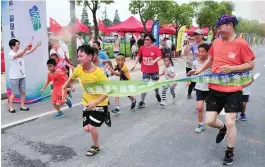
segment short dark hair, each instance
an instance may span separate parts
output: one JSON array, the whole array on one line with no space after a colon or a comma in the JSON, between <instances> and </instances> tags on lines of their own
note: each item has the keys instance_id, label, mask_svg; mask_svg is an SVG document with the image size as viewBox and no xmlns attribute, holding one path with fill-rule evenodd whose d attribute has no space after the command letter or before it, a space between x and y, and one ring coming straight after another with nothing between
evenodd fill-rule
<instances>
[{"instance_id":1,"label":"short dark hair","mask_svg":"<svg viewBox=\"0 0 265 167\"><path fill-rule=\"evenodd\" d=\"M169 56L164 56L163 59L169 59L170 62L173 67L174 65L174 64L171 57Z\"/></svg>"},{"instance_id":2,"label":"short dark hair","mask_svg":"<svg viewBox=\"0 0 265 167\"><path fill-rule=\"evenodd\" d=\"M9 41L9 45L12 50L12 45L14 47L16 44L17 41L20 45L20 42L16 39L12 39Z\"/></svg>"},{"instance_id":3,"label":"short dark hair","mask_svg":"<svg viewBox=\"0 0 265 167\"><path fill-rule=\"evenodd\" d=\"M203 48L208 52L210 48L210 45L206 43L203 43L199 45L198 48L199 50L199 48Z\"/></svg>"},{"instance_id":4,"label":"short dark hair","mask_svg":"<svg viewBox=\"0 0 265 167\"><path fill-rule=\"evenodd\" d=\"M96 43L98 46L99 48L101 46L99 41L95 41L92 43Z\"/></svg>"},{"instance_id":5,"label":"short dark hair","mask_svg":"<svg viewBox=\"0 0 265 167\"><path fill-rule=\"evenodd\" d=\"M58 54L57 53L53 53L49 56L51 57L54 56L58 58L59 58Z\"/></svg>"},{"instance_id":6,"label":"short dark hair","mask_svg":"<svg viewBox=\"0 0 265 167\"><path fill-rule=\"evenodd\" d=\"M113 36L116 37L114 36L118 37L117 33L116 35Z\"/></svg>"},{"instance_id":7,"label":"short dark hair","mask_svg":"<svg viewBox=\"0 0 265 167\"><path fill-rule=\"evenodd\" d=\"M144 40L147 36L148 37L150 38L152 42L155 42L156 40L153 35L152 33L146 33L144 36Z\"/></svg>"},{"instance_id":8,"label":"short dark hair","mask_svg":"<svg viewBox=\"0 0 265 167\"><path fill-rule=\"evenodd\" d=\"M52 65L56 66L56 61L54 59L50 59L47 61L47 65Z\"/></svg>"},{"instance_id":9,"label":"short dark hair","mask_svg":"<svg viewBox=\"0 0 265 167\"><path fill-rule=\"evenodd\" d=\"M78 48L77 52L80 52L78 51L84 52L88 55L92 55L92 57L95 53L95 49L88 45L83 45Z\"/></svg>"},{"instance_id":10,"label":"short dark hair","mask_svg":"<svg viewBox=\"0 0 265 167\"><path fill-rule=\"evenodd\" d=\"M118 56L124 56L124 57L126 56L122 53L118 53L117 57Z\"/></svg>"}]
</instances>

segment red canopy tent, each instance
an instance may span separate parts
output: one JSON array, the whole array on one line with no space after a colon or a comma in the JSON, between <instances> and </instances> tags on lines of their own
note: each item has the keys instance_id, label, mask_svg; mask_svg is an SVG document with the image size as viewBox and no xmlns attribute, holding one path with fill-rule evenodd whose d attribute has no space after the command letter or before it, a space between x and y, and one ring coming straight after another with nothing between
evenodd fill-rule
<instances>
[{"instance_id":1,"label":"red canopy tent","mask_svg":"<svg viewBox=\"0 0 265 167\"><path fill-rule=\"evenodd\" d=\"M105 29L105 32L142 32L143 30L143 26L141 22L136 19L132 16L130 17L126 20L122 22L111 26Z\"/></svg>"},{"instance_id":2,"label":"red canopy tent","mask_svg":"<svg viewBox=\"0 0 265 167\"><path fill-rule=\"evenodd\" d=\"M168 34L175 35L176 33L176 32L175 28L171 27L167 25L163 25L161 26L160 26L159 30L160 34ZM146 24L147 31L150 32L152 31L152 27L154 22L152 20L148 20Z\"/></svg>"},{"instance_id":3,"label":"red canopy tent","mask_svg":"<svg viewBox=\"0 0 265 167\"><path fill-rule=\"evenodd\" d=\"M191 26L189 29L187 27L185 31L188 35L193 35L194 32L198 29L200 28L198 27ZM203 28L202 29L204 33L204 37L205 36L208 34L209 30L209 28L207 27Z\"/></svg>"},{"instance_id":4,"label":"red canopy tent","mask_svg":"<svg viewBox=\"0 0 265 167\"><path fill-rule=\"evenodd\" d=\"M133 32L131 33L138 32L144 32L144 28L141 22L136 19L132 16L125 20L125 21L115 25L109 27L105 29L105 32ZM160 28L160 34L176 34L176 30L172 27L167 26L163 26L161 27ZM153 22L152 20L148 20L146 24L147 31L151 33Z\"/></svg>"}]
</instances>

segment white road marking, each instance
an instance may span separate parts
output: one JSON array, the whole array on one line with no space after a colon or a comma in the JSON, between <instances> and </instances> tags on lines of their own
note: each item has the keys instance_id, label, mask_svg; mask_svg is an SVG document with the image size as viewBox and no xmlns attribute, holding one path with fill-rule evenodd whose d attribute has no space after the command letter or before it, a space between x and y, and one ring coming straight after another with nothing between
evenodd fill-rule
<instances>
[{"instance_id":1,"label":"white road marking","mask_svg":"<svg viewBox=\"0 0 265 167\"><path fill-rule=\"evenodd\" d=\"M45 112L45 113L30 117L17 121L12 122L1 126L1 129L16 125L17 124L23 123L34 119L49 115L58 112L55 110L50 110L52 111ZM74 107L82 104L80 101L79 103L73 104L72 107ZM61 111L65 110L69 108L68 106L64 106L66 107L62 107L61 110Z\"/></svg>"},{"instance_id":2,"label":"white road marking","mask_svg":"<svg viewBox=\"0 0 265 167\"><path fill-rule=\"evenodd\" d=\"M57 112L56 110L52 110L38 115L33 116L23 119L9 123L1 126L1 129L5 128L19 124L29 121L45 116L53 114ZM82 104L80 101L79 103L73 104L72 107L78 106ZM63 111L69 108L67 107L69 106L65 106L61 108L61 111ZM182 71L178 73L175 75L179 75L186 72L184 71ZM119 107L128 106L126 105L122 105Z\"/></svg>"}]
</instances>

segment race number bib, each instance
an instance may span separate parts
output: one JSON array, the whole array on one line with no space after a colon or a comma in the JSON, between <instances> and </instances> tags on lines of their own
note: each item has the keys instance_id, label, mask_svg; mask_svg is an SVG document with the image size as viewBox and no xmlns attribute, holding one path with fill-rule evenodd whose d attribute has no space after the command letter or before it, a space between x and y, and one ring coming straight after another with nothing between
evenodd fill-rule
<instances>
[{"instance_id":1,"label":"race number bib","mask_svg":"<svg viewBox=\"0 0 265 167\"><path fill-rule=\"evenodd\" d=\"M151 57L143 57L143 61L144 65L150 66L154 64L151 63L153 62L153 58Z\"/></svg>"}]
</instances>

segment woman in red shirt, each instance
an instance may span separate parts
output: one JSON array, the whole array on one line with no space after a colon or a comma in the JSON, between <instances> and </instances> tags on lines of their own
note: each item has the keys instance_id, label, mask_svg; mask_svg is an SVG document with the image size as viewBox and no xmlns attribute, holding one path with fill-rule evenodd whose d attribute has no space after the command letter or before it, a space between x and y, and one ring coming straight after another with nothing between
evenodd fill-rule
<instances>
[{"instance_id":1,"label":"woman in red shirt","mask_svg":"<svg viewBox=\"0 0 265 167\"><path fill-rule=\"evenodd\" d=\"M143 78L142 76L143 81L149 81L151 78L152 80L153 81L158 81L159 79L158 74L159 76L159 69L158 62L161 58L161 50L156 46L152 44L156 41L156 40L152 34L150 33L148 33L144 35L144 45L140 47L136 60L134 67L132 68L132 72L133 71L137 64L140 59L141 59L141 70L143 73ZM139 103L139 108L141 108L145 107L145 98L147 93L143 93L142 95L141 93L141 100ZM161 98L159 92L159 88L155 89L156 95L158 102L161 102Z\"/></svg>"}]
</instances>

